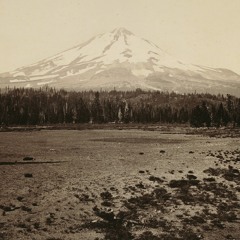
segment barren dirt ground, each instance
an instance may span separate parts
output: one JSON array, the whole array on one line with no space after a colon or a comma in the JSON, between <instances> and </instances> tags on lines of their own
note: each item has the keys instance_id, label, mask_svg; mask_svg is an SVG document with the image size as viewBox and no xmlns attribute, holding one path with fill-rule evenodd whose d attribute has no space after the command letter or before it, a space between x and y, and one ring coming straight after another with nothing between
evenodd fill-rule
<instances>
[{"instance_id":1,"label":"barren dirt ground","mask_svg":"<svg viewBox=\"0 0 240 240\"><path fill-rule=\"evenodd\" d=\"M104 239L120 239L124 240L133 239L155 240L160 239L179 239L186 240L205 239L209 240L240 239L240 172L240 153L239 138L222 137L209 137L205 136L168 133L157 131L129 130L43 130L41 131L15 132L0 132L0 239L18 240L43 239L54 240L81 239L85 240Z\"/></svg>"}]
</instances>

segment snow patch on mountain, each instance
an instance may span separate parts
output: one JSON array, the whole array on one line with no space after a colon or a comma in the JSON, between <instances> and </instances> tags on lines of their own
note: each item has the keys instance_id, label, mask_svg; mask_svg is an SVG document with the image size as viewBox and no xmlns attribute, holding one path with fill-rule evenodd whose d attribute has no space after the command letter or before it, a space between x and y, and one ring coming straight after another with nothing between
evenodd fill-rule
<instances>
[{"instance_id":1,"label":"snow patch on mountain","mask_svg":"<svg viewBox=\"0 0 240 240\"><path fill-rule=\"evenodd\" d=\"M12 76L15 77L21 76L25 76L25 73L20 71L14 71L13 73L12 71Z\"/></svg>"},{"instance_id":2,"label":"snow patch on mountain","mask_svg":"<svg viewBox=\"0 0 240 240\"><path fill-rule=\"evenodd\" d=\"M48 75L46 76L34 76L30 77L30 80L34 81L39 80L49 79L58 77L58 75Z\"/></svg>"},{"instance_id":3,"label":"snow patch on mountain","mask_svg":"<svg viewBox=\"0 0 240 240\"><path fill-rule=\"evenodd\" d=\"M26 80L23 80L17 79L15 80L10 80L11 83L17 83L26 82Z\"/></svg>"},{"instance_id":4,"label":"snow patch on mountain","mask_svg":"<svg viewBox=\"0 0 240 240\"><path fill-rule=\"evenodd\" d=\"M39 86L46 85L52 83L54 81L52 80L50 81L40 82L36 84Z\"/></svg>"},{"instance_id":5,"label":"snow patch on mountain","mask_svg":"<svg viewBox=\"0 0 240 240\"><path fill-rule=\"evenodd\" d=\"M146 69L142 69L144 68L140 69L133 69L132 72L135 76L147 76L153 72L153 71Z\"/></svg>"}]
</instances>

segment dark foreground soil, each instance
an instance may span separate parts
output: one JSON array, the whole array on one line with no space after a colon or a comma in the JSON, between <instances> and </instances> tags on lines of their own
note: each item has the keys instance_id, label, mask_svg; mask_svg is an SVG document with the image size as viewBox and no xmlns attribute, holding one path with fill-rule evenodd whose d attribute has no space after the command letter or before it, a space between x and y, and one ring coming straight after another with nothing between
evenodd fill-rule
<instances>
[{"instance_id":1,"label":"dark foreground soil","mask_svg":"<svg viewBox=\"0 0 240 240\"><path fill-rule=\"evenodd\" d=\"M94 239L125 240L131 239L142 240L172 240L177 239L186 240L205 239L209 240L240 239L240 158L239 133L235 132L234 136L223 131L205 134L203 130L196 132L184 130L180 131L153 131L153 129L122 129L100 130L70 130L12 131L0 132L0 239L13 240L22 239L26 240L35 239L60 240L77 239L90 240Z\"/></svg>"}]
</instances>

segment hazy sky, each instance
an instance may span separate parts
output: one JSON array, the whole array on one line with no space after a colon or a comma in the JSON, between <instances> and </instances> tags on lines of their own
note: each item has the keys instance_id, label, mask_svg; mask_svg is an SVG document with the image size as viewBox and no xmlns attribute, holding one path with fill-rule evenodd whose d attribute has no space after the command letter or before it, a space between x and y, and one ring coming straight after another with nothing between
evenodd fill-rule
<instances>
[{"instance_id":1,"label":"hazy sky","mask_svg":"<svg viewBox=\"0 0 240 240\"><path fill-rule=\"evenodd\" d=\"M87 40L97 34L110 31L117 27L125 27L136 35L150 40L169 53L182 61L214 67L226 67L240 73L240 0L0 0L0 72L8 71L32 63L55 54Z\"/></svg>"}]
</instances>

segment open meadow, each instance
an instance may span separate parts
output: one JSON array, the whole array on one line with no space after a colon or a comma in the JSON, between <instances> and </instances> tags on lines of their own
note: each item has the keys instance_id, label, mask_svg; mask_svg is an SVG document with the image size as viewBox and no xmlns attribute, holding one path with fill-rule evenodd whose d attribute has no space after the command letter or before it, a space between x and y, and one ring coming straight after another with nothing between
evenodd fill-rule
<instances>
[{"instance_id":1,"label":"open meadow","mask_svg":"<svg viewBox=\"0 0 240 240\"><path fill-rule=\"evenodd\" d=\"M43 239L52 240L94 240L99 239L120 240L136 239L140 240L175 239L189 240L202 239L213 240L240 239L240 137L221 134L210 136L201 132L192 134L180 129L166 131L155 129L110 129L62 130L20 131L12 131L0 132L0 239L7 240L39 240Z\"/></svg>"}]
</instances>

